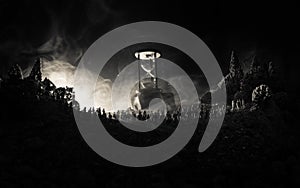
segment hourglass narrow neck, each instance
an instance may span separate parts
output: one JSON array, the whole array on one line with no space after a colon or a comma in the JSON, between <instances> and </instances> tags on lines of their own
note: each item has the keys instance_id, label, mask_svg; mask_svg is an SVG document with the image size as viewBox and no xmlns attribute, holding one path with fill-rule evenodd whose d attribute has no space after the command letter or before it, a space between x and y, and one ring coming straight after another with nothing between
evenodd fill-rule
<instances>
[{"instance_id":1,"label":"hourglass narrow neck","mask_svg":"<svg viewBox=\"0 0 300 188\"><path fill-rule=\"evenodd\" d=\"M155 87L158 88L158 81L157 68L157 61L155 61Z\"/></svg>"},{"instance_id":2,"label":"hourglass narrow neck","mask_svg":"<svg viewBox=\"0 0 300 188\"><path fill-rule=\"evenodd\" d=\"M140 74L140 68L141 64L140 66L140 60L138 60L138 90L140 93L141 85L141 80L140 77L141 79ZM140 55L139 54L139 56L140 56Z\"/></svg>"}]
</instances>

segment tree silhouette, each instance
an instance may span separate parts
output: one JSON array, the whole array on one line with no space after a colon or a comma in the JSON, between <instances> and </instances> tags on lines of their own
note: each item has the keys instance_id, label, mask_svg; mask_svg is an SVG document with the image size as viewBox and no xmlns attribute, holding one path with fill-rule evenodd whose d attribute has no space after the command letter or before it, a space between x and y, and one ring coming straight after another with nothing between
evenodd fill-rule
<instances>
[{"instance_id":1,"label":"tree silhouette","mask_svg":"<svg viewBox=\"0 0 300 188\"><path fill-rule=\"evenodd\" d=\"M23 79L23 76L22 71L19 65L17 64L15 65L13 65L8 72L9 79L12 80L18 80Z\"/></svg>"},{"instance_id":2,"label":"tree silhouette","mask_svg":"<svg viewBox=\"0 0 300 188\"><path fill-rule=\"evenodd\" d=\"M231 101L233 98L234 94L240 90L241 82L241 81L243 78L244 74L242 69L238 58L235 52L233 51L232 50L231 56L229 69L229 73L225 78L226 88L228 96L228 101Z\"/></svg>"},{"instance_id":3,"label":"tree silhouette","mask_svg":"<svg viewBox=\"0 0 300 188\"><path fill-rule=\"evenodd\" d=\"M259 86L254 89L252 93L252 101L254 105L255 106L259 107L265 104L271 96L271 91L269 87L267 85L263 84Z\"/></svg>"},{"instance_id":4,"label":"tree silhouette","mask_svg":"<svg viewBox=\"0 0 300 188\"><path fill-rule=\"evenodd\" d=\"M41 81L42 80L41 65L40 59L38 59L34 64L34 65L30 73L29 78L29 79L37 81Z\"/></svg>"}]
</instances>

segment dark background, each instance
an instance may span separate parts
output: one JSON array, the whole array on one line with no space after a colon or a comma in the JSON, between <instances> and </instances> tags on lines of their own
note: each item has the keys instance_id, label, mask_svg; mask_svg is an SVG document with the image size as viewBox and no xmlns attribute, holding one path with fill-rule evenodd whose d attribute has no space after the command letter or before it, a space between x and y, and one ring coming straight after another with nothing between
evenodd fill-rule
<instances>
[{"instance_id":1,"label":"dark background","mask_svg":"<svg viewBox=\"0 0 300 188\"><path fill-rule=\"evenodd\" d=\"M295 184L299 185L300 163L299 127L297 123L299 101L298 94L299 87L298 28L298 6L288 1L220 1L216 0L198 1L161 1L74 0L26 0L22 1L0 0L0 75L6 85L0 88L1 109L0 144L0 187L34 187L87 187L86 182L94 182L91 187L118 185L130 187L134 186L156 187L155 182L163 187L165 181L176 187L183 187L187 181L195 185L222 187L267 187L291 187ZM278 110L272 107L252 112L244 111L227 114L219 136L207 151L199 154L196 150L202 135L197 133L184 150L165 163L147 168L127 168L108 162L97 155L83 140L74 121L72 108L66 106L64 101L44 99L37 97L33 86L38 83L26 79L13 82L5 82L10 65L18 63L24 72L30 71L36 58L41 56L66 61L76 66L85 50L97 39L105 33L124 24L148 20L171 22L188 29L201 38L208 46L217 59L225 76L228 72L231 51L235 50L245 71L249 68L251 56L262 55L267 61L272 61L277 66L281 76L278 82L283 83L283 94L287 91L287 107ZM219 182L227 182L229 186L218 186ZM204 131L203 126L198 129L200 134ZM83 112L86 116L90 118L90 113ZM200 123L205 125L206 118ZM119 129L113 130L117 135Z\"/></svg>"}]
</instances>

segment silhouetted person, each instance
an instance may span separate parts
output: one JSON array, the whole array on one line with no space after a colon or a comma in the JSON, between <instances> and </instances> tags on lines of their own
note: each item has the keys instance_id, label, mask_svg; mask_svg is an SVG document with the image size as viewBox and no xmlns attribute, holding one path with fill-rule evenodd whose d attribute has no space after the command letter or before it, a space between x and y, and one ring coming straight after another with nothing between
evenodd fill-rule
<instances>
[{"instance_id":1,"label":"silhouetted person","mask_svg":"<svg viewBox=\"0 0 300 188\"><path fill-rule=\"evenodd\" d=\"M108 116L109 120L113 119L112 118L112 116L110 112L109 111Z\"/></svg>"},{"instance_id":2,"label":"silhouetted person","mask_svg":"<svg viewBox=\"0 0 300 188\"><path fill-rule=\"evenodd\" d=\"M102 111L102 118L105 119L107 118L106 113L104 108Z\"/></svg>"},{"instance_id":3,"label":"silhouetted person","mask_svg":"<svg viewBox=\"0 0 300 188\"><path fill-rule=\"evenodd\" d=\"M142 117L142 112L140 110L138 115L138 117L137 115L138 120L142 120L143 116Z\"/></svg>"},{"instance_id":4,"label":"silhouetted person","mask_svg":"<svg viewBox=\"0 0 300 188\"><path fill-rule=\"evenodd\" d=\"M146 120L147 116L146 110L145 112L144 110L142 120Z\"/></svg>"},{"instance_id":5,"label":"silhouetted person","mask_svg":"<svg viewBox=\"0 0 300 188\"><path fill-rule=\"evenodd\" d=\"M176 113L174 113L173 116L174 121L178 121L178 114Z\"/></svg>"},{"instance_id":6,"label":"silhouetted person","mask_svg":"<svg viewBox=\"0 0 300 188\"><path fill-rule=\"evenodd\" d=\"M100 107L96 109L96 111L99 117L101 116L101 108Z\"/></svg>"},{"instance_id":7,"label":"silhouetted person","mask_svg":"<svg viewBox=\"0 0 300 188\"><path fill-rule=\"evenodd\" d=\"M172 117L169 111L168 110L166 116L168 121L169 120L172 118Z\"/></svg>"}]
</instances>

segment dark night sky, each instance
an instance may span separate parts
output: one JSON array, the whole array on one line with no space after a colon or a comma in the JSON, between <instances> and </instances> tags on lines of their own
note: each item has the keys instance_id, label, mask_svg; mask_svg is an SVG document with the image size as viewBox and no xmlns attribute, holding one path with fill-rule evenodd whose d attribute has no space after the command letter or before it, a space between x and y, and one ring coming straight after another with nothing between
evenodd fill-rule
<instances>
[{"instance_id":1,"label":"dark night sky","mask_svg":"<svg viewBox=\"0 0 300 188\"><path fill-rule=\"evenodd\" d=\"M287 1L283 2L240 1L232 2L215 0L203 1L165 1L161 0L143 1L91 0L68 1L64 0L25 0L21 1L7 0L0 0L0 48L1 74L5 73L8 66L17 62L25 69L28 65L39 54L43 53L55 58L64 59L76 65L76 61L89 45L103 34L121 25L137 21L152 20L167 21L185 27L199 36L210 48L226 73L228 67L230 52L233 48L240 53L241 59L254 52L262 52L280 66L291 92L296 91L299 84L295 84L297 79L299 65L296 48L296 38L298 34L296 30L297 18L296 5Z\"/></svg>"}]
</instances>

